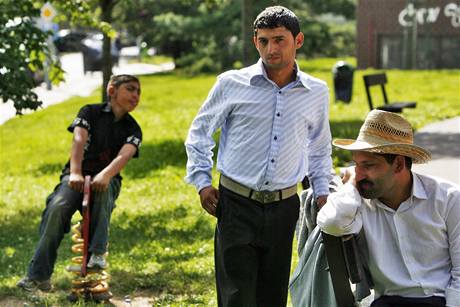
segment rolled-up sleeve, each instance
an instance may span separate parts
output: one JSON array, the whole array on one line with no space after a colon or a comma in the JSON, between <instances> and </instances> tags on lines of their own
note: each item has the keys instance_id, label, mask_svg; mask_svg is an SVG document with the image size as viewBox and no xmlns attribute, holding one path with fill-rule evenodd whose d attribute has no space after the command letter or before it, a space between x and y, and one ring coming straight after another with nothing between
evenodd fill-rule
<instances>
[{"instance_id":1,"label":"rolled-up sleeve","mask_svg":"<svg viewBox=\"0 0 460 307\"><path fill-rule=\"evenodd\" d=\"M351 184L345 184L340 190L329 195L327 202L318 213L317 218L317 223L324 232L334 236L340 236L357 233L362 229L362 221L360 209L362 200L356 188Z\"/></svg>"},{"instance_id":2,"label":"rolled-up sleeve","mask_svg":"<svg viewBox=\"0 0 460 307\"><path fill-rule=\"evenodd\" d=\"M133 145L137 148L136 152L133 157L133 158L137 158L139 155L139 150L141 146L142 142L142 132L140 128L139 126L135 127L130 135L126 138L125 143L125 144L129 144Z\"/></svg>"}]
</instances>

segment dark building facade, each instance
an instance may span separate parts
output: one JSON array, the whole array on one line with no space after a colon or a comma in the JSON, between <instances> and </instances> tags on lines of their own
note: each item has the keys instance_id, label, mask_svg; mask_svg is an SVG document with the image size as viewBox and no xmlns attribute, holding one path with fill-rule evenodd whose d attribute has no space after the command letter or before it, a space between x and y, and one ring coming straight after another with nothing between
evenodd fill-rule
<instances>
[{"instance_id":1,"label":"dark building facade","mask_svg":"<svg viewBox=\"0 0 460 307\"><path fill-rule=\"evenodd\" d=\"M366 68L370 67L388 69L394 68L415 69L460 68L460 0L359 0L357 10L357 59L359 68Z\"/></svg>"}]
</instances>

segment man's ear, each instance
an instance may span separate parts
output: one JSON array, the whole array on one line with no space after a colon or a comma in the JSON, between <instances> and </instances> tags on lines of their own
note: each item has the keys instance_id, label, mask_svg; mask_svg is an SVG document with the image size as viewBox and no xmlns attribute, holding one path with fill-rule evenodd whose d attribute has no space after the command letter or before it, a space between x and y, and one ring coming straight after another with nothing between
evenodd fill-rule
<instances>
[{"instance_id":1,"label":"man's ear","mask_svg":"<svg viewBox=\"0 0 460 307\"><path fill-rule=\"evenodd\" d=\"M113 85L109 85L107 88L107 95L108 97L112 97L114 94L116 90L115 86Z\"/></svg>"},{"instance_id":2,"label":"man's ear","mask_svg":"<svg viewBox=\"0 0 460 307\"><path fill-rule=\"evenodd\" d=\"M393 163L395 166L395 172L398 173L405 169L405 157L403 156L397 155Z\"/></svg>"},{"instance_id":3,"label":"man's ear","mask_svg":"<svg viewBox=\"0 0 460 307\"><path fill-rule=\"evenodd\" d=\"M296 48L297 49L301 48L304 42L304 34L301 32L299 32L295 38Z\"/></svg>"}]
</instances>

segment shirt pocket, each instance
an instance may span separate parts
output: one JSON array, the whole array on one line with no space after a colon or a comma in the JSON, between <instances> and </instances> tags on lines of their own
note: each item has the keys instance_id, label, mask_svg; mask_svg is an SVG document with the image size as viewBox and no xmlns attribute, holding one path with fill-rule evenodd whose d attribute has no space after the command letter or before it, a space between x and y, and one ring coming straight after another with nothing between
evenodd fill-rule
<instances>
[{"instance_id":1,"label":"shirt pocket","mask_svg":"<svg viewBox=\"0 0 460 307\"><path fill-rule=\"evenodd\" d=\"M302 115L297 115L294 120L292 124L293 130L293 138L296 144L300 147L306 147L308 143L309 134L310 128L310 123L306 117Z\"/></svg>"}]
</instances>

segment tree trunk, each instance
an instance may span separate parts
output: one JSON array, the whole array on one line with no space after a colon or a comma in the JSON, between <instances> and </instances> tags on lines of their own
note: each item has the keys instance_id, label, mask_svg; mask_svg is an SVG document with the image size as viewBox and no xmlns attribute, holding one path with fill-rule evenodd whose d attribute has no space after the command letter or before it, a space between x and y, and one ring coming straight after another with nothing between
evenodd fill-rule
<instances>
[{"instance_id":1,"label":"tree trunk","mask_svg":"<svg viewBox=\"0 0 460 307\"><path fill-rule=\"evenodd\" d=\"M112 74L112 68L113 62L112 64L111 47L111 38L104 32L102 52L102 72L103 76L102 93L102 100L103 102L107 101L107 94L106 89L109 81ZM111 24L112 20L112 11L116 1L112 0L100 0L101 16L101 21Z\"/></svg>"},{"instance_id":2,"label":"tree trunk","mask_svg":"<svg viewBox=\"0 0 460 307\"><path fill-rule=\"evenodd\" d=\"M242 29L242 60L244 65L247 66L251 64L253 60L253 54L252 50L253 46L253 28L252 21L253 23L252 10L253 12L252 1L254 0L242 0L242 23L241 21Z\"/></svg>"}]
</instances>

